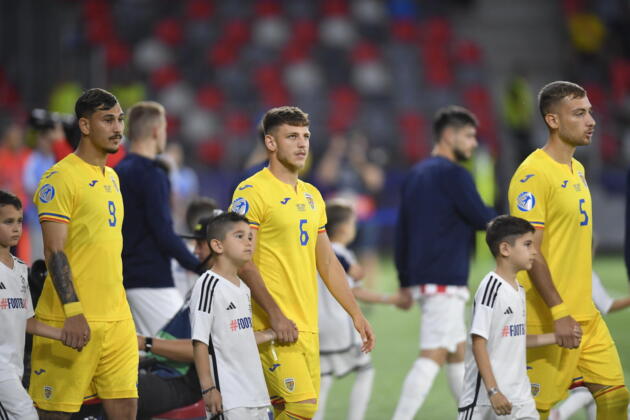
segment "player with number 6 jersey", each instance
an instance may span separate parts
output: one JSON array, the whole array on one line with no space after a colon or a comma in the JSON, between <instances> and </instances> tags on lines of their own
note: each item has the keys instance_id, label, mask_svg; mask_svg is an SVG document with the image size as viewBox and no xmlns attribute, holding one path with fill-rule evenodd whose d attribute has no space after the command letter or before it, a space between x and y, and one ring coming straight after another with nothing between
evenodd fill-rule
<instances>
[{"instance_id":1,"label":"player with number 6 jersey","mask_svg":"<svg viewBox=\"0 0 630 420\"><path fill-rule=\"evenodd\" d=\"M371 328L358 306L347 283L344 270L335 256L325 229L326 221L325 205L318 189L298 179L298 172L303 168L308 156L310 136L308 115L296 107L281 107L269 110L263 119L264 142L269 158L269 167L263 169L239 184L234 193L231 210L247 217L254 233L255 250L253 260L241 268L239 275L250 287L255 297L257 284L263 283L283 313L296 324L298 332L297 341L288 345L274 347L273 341L259 347L265 378L277 420L311 418L316 414L320 380L318 321L318 290L316 273L319 273L330 292L352 318L355 327L363 339L362 351L370 351L375 343ZM262 330L272 326L267 314L258 304L253 307L254 330Z\"/></svg>"}]
</instances>

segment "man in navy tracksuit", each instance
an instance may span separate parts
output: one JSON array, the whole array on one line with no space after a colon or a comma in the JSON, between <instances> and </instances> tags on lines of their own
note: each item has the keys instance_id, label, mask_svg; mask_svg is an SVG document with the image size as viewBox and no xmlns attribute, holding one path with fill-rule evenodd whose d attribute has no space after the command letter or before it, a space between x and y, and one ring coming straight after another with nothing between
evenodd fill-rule
<instances>
[{"instance_id":1,"label":"man in navy tracksuit","mask_svg":"<svg viewBox=\"0 0 630 420\"><path fill-rule=\"evenodd\" d=\"M175 314L183 305L183 298L175 288L171 268L171 258L175 259L186 269L197 272L201 270L200 262L188 249L182 240L174 233L170 205L170 186L167 174L158 164L154 158L163 151L166 143L166 121L164 108L160 104L153 102L141 102L130 108L128 118L130 153L114 168L119 176L125 211L123 226L123 278L124 284L138 334L145 336L154 336Z\"/></svg>"},{"instance_id":2,"label":"man in navy tracksuit","mask_svg":"<svg viewBox=\"0 0 630 420\"><path fill-rule=\"evenodd\" d=\"M432 156L414 166L404 181L396 235L395 259L401 288L407 292L410 302L413 297L419 301L422 313L420 333L420 354L406 377L393 420L412 419L424 401L441 366L447 362L447 377L454 399L458 400L464 373L464 347L466 336L464 308L469 295L467 284L475 231L483 230L496 213L482 202L471 175L460 163L469 159L477 145L476 135L477 121L474 115L464 108L449 106L438 111L433 123L435 142Z\"/></svg>"}]
</instances>

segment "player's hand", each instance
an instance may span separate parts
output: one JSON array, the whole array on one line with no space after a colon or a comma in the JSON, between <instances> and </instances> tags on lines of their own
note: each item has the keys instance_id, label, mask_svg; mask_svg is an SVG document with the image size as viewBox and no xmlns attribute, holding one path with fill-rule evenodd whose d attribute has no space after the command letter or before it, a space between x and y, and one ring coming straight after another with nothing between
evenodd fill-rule
<instances>
[{"instance_id":1,"label":"player's hand","mask_svg":"<svg viewBox=\"0 0 630 420\"><path fill-rule=\"evenodd\" d=\"M275 332L276 336L276 342L279 344L288 344L296 342L298 338L298 330L295 323L281 314L278 315L270 318L271 329Z\"/></svg>"},{"instance_id":2,"label":"player's hand","mask_svg":"<svg viewBox=\"0 0 630 420\"><path fill-rule=\"evenodd\" d=\"M82 313L74 316L66 318L61 333L61 341L68 346L79 351L89 342L91 333L90 328L84 315Z\"/></svg>"},{"instance_id":3,"label":"player's hand","mask_svg":"<svg viewBox=\"0 0 630 420\"><path fill-rule=\"evenodd\" d=\"M203 395L203 399L207 410L210 412L211 416L214 416L222 412L222 398L220 392L216 388L210 391Z\"/></svg>"},{"instance_id":4,"label":"player's hand","mask_svg":"<svg viewBox=\"0 0 630 420\"><path fill-rule=\"evenodd\" d=\"M574 333L574 337L580 341L581 341L582 336L582 332L581 328L578 323L578 325L575 326L573 331Z\"/></svg>"},{"instance_id":5,"label":"player's hand","mask_svg":"<svg viewBox=\"0 0 630 420\"><path fill-rule=\"evenodd\" d=\"M369 352L374 348L375 344L375 336L373 332L370 324L365 317L361 313L359 315L352 319L356 330L358 331L361 336L362 342L361 351L365 353Z\"/></svg>"},{"instance_id":6,"label":"player's hand","mask_svg":"<svg viewBox=\"0 0 630 420\"><path fill-rule=\"evenodd\" d=\"M564 348L573 349L579 347L581 340L581 329L578 323L570 316L567 316L554 321L556 341L559 346ZM579 330L580 337L576 336L575 330Z\"/></svg>"},{"instance_id":7,"label":"player's hand","mask_svg":"<svg viewBox=\"0 0 630 420\"><path fill-rule=\"evenodd\" d=\"M397 300L395 304L397 308L404 310L410 309L413 303L413 297L412 299L411 289L407 288L400 288L398 293Z\"/></svg>"},{"instance_id":8,"label":"player's hand","mask_svg":"<svg viewBox=\"0 0 630 420\"><path fill-rule=\"evenodd\" d=\"M510 402L501 392L497 392L490 397L490 401L492 405L494 411L498 416L511 414L512 406Z\"/></svg>"},{"instance_id":9,"label":"player's hand","mask_svg":"<svg viewBox=\"0 0 630 420\"><path fill-rule=\"evenodd\" d=\"M146 346L145 336L137 335L138 345L138 350L144 350Z\"/></svg>"}]
</instances>

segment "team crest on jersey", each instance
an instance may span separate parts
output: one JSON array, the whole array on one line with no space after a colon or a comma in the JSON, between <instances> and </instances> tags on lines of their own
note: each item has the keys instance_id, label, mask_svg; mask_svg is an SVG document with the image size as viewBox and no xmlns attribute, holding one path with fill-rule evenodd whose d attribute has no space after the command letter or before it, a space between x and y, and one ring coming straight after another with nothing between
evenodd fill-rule
<instances>
[{"instance_id":1,"label":"team crest on jersey","mask_svg":"<svg viewBox=\"0 0 630 420\"><path fill-rule=\"evenodd\" d=\"M588 184L587 183L583 172L582 171L578 171L577 173L579 177L582 181L585 187L588 188Z\"/></svg>"},{"instance_id":2,"label":"team crest on jersey","mask_svg":"<svg viewBox=\"0 0 630 420\"><path fill-rule=\"evenodd\" d=\"M294 378L285 378L284 381L285 388L290 392L293 392L295 388L295 382Z\"/></svg>"},{"instance_id":3,"label":"team crest on jersey","mask_svg":"<svg viewBox=\"0 0 630 420\"><path fill-rule=\"evenodd\" d=\"M231 211L232 211L243 216L246 215L249 209L249 204L247 200L245 198L239 197L234 200L231 205Z\"/></svg>"},{"instance_id":4,"label":"team crest on jersey","mask_svg":"<svg viewBox=\"0 0 630 420\"><path fill-rule=\"evenodd\" d=\"M531 386L531 392L533 397L535 397L539 394L541 386L537 383L532 383Z\"/></svg>"},{"instance_id":5,"label":"team crest on jersey","mask_svg":"<svg viewBox=\"0 0 630 420\"><path fill-rule=\"evenodd\" d=\"M45 385L43 389L44 398L47 400L49 400L52 396L53 388L50 386Z\"/></svg>"},{"instance_id":6,"label":"team crest on jersey","mask_svg":"<svg viewBox=\"0 0 630 420\"><path fill-rule=\"evenodd\" d=\"M308 203L312 210L315 210L315 204L312 195L308 193L305 193L305 197Z\"/></svg>"},{"instance_id":7,"label":"team crest on jersey","mask_svg":"<svg viewBox=\"0 0 630 420\"><path fill-rule=\"evenodd\" d=\"M534 194L527 192L523 192L517 196L517 205L518 209L524 212L528 212L534 208L536 200Z\"/></svg>"},{"instance_id":8,"label":"team crest on jersey","mask_svg":"<svg viewBox=\"0 0 630 420\"><path fill-rule=\"evenodd\" d=\"M47 203L54 199L55 193L55 189L52 185L48 184L45 184L45 185L41 187L39 194L39 198L42 203Z\"/></svg>"},{"instance_id":9,"label":"team crest on jersey","mask_svg":"<svg viewBox=\"0 0 630 420\"><path fill-rule=\"evenodd\" d=\"M120 192L119 186L118 186L114 177L112 176L110 176L110 179L113 185L117 192Z\"/></svg>"}]
</instances>

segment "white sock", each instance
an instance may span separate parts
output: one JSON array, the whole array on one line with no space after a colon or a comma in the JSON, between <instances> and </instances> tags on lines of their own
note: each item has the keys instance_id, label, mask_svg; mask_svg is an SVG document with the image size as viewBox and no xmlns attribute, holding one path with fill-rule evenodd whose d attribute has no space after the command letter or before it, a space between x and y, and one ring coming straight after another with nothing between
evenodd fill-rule
<instances>
[{"instance_id":1,"label":"white sock","mask_svg":"<svg viewBox=\"0 0 630 420\"><path fill-rule=\"evenodd\" d=\"M594 403L594 399L590 393L586 388L578 388L569 394L569 397L552 410L554 417L550 416L550 418L561 420L566 420L568 419L582 408Z\"/></svg>"},{"instance_id":2,"label":"white sock","mask_svg":"<svg viewBox=\"0 0 630 420\"><path fill-rule=\"evenodd\" d=\"M371 366L358 371L353 386L350 397L350 404L348 414L348 420L363 420L365 416L370 398L374 379L374 370Z\"/></svg>"},{"instance_id":3,"label":"white sock","mask_svg":"<svg viewBox=\"0 0 630 420\"><path fill-rule=\"evenodd\" d=\"M420 408L429 392L440 367L436 362L428 358L418 358L414 363L411 369L405 379L399 400L392 420L411 420Z\"/></svg>"},{"instance_id":4,"label":"white sock","mask_svg":"<svg viewBox=\"0 0 630 420\"><path fill-rule=\"evenodd\" d=\"M448 363L446 366L446 370L447 380L452 394L455 400L456 404L458 404L463 384L464 375L465 371L464 362L459 362L457 363Z\"/></svg>"},{"instance_id":5,"label":"white sock","mask_svg":"<svg viewBox=\"0 0 630 420\"><path fill-rule=\"evenodd\" d=\"M318 408L313 420L323 420L325 415L327 399L328 395L333 383L334 379L332 375L326 375L321 377L320 384L320 391L318 401Z\"/></svg>"}]
</instances>

